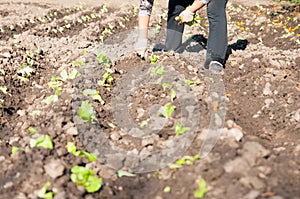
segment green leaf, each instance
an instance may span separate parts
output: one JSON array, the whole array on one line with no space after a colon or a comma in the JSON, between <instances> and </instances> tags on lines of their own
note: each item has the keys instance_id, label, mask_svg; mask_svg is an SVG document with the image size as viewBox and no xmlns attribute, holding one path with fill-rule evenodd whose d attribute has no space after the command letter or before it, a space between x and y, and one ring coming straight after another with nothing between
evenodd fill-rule
<instances>
[{"instance_id":1,"label":"green leaf","mask_svg":"<svg viewBox=\"0 0 300 199\"><path fill-rule=\"evenodd\" d=\"M161 107L158 112L158 114L163 116L168 119L169 117L170 119L170 117L174 111L176 107L177 106L171 105L166 105L162 107Z\"/></svg>"},{"instance_id":2,"label":"green leaf","mask_svg":"<svg viewBox=\"0 0 300 199\"><path fill-rule=\"evenodd\" d=\"M37 132L37 130L32 127L29 127L28 130L30 133L31 134L36 134Z\"/></svg>"},{"instance_id":3,"label":"green leaf","mask_svg":"<svg viewBox=\"0 0 300 199\"><path fill-rule=\"evenodd\" d=\"M177 136L180 135L184 134L185 133L191 129L188 127L183 127L181 123L179 123L181 122L177 123L175 128L175 132Z\"/></svg>"},{"instance_id":4,"label":"green leaf","mask_svg":"<svg viewBox=\"0 0 300 199\"><path fill-rule=\"evenodd\" d=\"M0 99L0 104L1 106L4 102L4 100L2 99Z\"/></svg>"},{"instance_id":5,"label":"green leaf","mask_svg":"<svg viewBox=\"0 0 300 199\"><path fill-rule=\"evenodd\" d=\"M52 95L46 98L47 99L42 100L42 102L47 104L48 105L53 102L59 101L58 100L58 95Z\"/></svg>"},{"instance_id":6,"label":"green leaf","mask_svg":"<svg viewBox=\"0 0 300 199\"><path fill-rule=\"evenodd\" d=\"M83 66L86 64L84 62L80 61L73 61L72 64L74 66Z\"/></svg>"},{"instance_id":7,"label":"green leaf","mask_svg":"<svg viewBox=\"0 0 300 199\"><path fill-rule=\"evenodd\" d=\"M75 144L71 142L68 142L66 147L68 152L71 153L76 156L83 157L87 157L90 162L93 162L97 160L97 156L93 154L83 151L79 150L77 152Z\"/></svg>"},{"instance_id":8,"label":"green leaf","mask_svg":"<svg viewBox=\"0 0 300 199\"><path fill-rule=\"evenodd\" d=\"M74 67L68 76L68 78L72 80L76 78L76 77L80 75L80 74Z\"/></svg>"},{"instance_id":9,"label":"green leaf","mask_svg":"<svg viewBox=\"0 0 300 199\"><path fill-rule=\"evenodd\" d=\"M78 110L78 114L81 119L85 122L92 123L94 123L94 121L96 118L96 114L92 105L92 104L87 101L83 101L79 109Z\"/></svg>"},{"instance_id":10,"label":"green leaf","mask_svg":"<svg viewBox=\"0 0 300 199\"><path fill-rule=\"evenodd\" d=\"M96 55L98 57L96 57L99 64L110 65L110 61L106 54L104 53L100 53ZM107 28L106 29L107 31Z\"/></svg>"},{"instance_id":11,"label":"green leaf","mask_svg":"<svg viewBox=\"0 0 300 199\"><path fill-rule=\"evenodd\" d=\"M76 153L76 147L74 143L72 142L68 142L67 144L67 148L66 146L68 152L74 154Z\"/></svg>"},{"instance_id":12,"label":"green leaf","mask_svg":"<svg viewBox=\"0 0 300 199\"><path fill-rule=\"evenodd\" d=\"M102 104L100 105L104 105L105 103L104 101L99 94L99 91L98 90L90 89L86 89L83 91L83 95L87 96L92 97L93 100L98 101Z\"/></svg>"},{"instance_id":13,"label":"green leaf","mask_svg":"<svg viewBox=\"0 0 300 199\"><path fill-rule=\"evenodd\" d=\"M53 149L53 144L51 139L49 135L43 135L41 136L36 139L30 139L30 147L42 147L48 149Z\"/></svg>"},{"instance_id":14,"label":"green leaf","mask_svg":"<svg viewBox=\"0 0 300 199\"><path fill-rule=\"evenodd\" d=\"M148 122L145 120L143 120L140 124L141 129L142 128L148 125Z\"/></svg>"},{"instance_id":15,"label":"green leaf","mask_svg":"<svg viewBox=\"0 0 300 199\"><path fill-rule=\"evenodd\" d=\"M182 167L182 165L174 164L170 164L167 166L171 169L177 169Z\"/></svg>"},{"instance_id":16,"label":"green leaf","mask_svg":"<svg viewBox=\"0 0 300 199\"><path fill-rule=\"evenodd\" d=\"M155 75L163 75L165 71L163 66L156 66L155 68L151 68L150 71L152 73Z\"/></svg>"},{"instance_id":17,"label":"green leaf","mask_svg":"<svg viewBox=\"0 0 300 199\"><path fill-rule=\"evenodd\" d=\"M7 92L7 87L5 86L0 86L0 91L1 91L6 95L12 96L11 95L11 94Z\"/></svg>"},{"instance_id":18,"label":"green leaf","mask_svg":"<svg viewBox=\"0 0 300 199\"><path fill-rule=\"evenodd\" d=\"M188 80L185 82L189 85L199 85L204 83L200 81L196 81Z\"/></svg>"},{"instance_id":19,"label":"green leaf","mask_svg":"<svg viewBox=\"0 0 300 199\"><path fill-rule=\"evenodd\" d=\"M94 176L94 171L81 166L73 166L71 170L72 173L70 177L72 181L78 185L78 186L82 186L85 187L88 192L91 193L98 191L102 186L102 178L97 178L99 177Z\"/></svg>"},{"instance_id":20,"label":"green leaf","mask_svg":"<svg viewBox=\"0 0 300 199\"><path fill-rule=\"evenodd\" d=\"M120 177L126 176L129 177L135 177L136 175L137 174L133 174L125 171L120 170L116 172L117 176Z\"/></svg>"},{"instance_id":21,"label":"green leaf","mask_svg":"<svg viewBox=\"0 0 300 199\"><path fill-rule=\"evenodd\" d=\"M154 55L150 58L150 63L153 64L157 62L158 58L158 56Z\"/></svg>"},{"instance_id":22,"label":"green leaf","mask_svg":"<svg viewBox=\"0 0 300 199\"><path fill-rule=\"evenodd\" d=\"M199 189L195 190L194 195L196 198L203 198L207 192L206 184L205 180L201 179L203 180L199 180L199 179L196 181L199 187Z\"/></svg>"},{"instance_id":23,"label":"green leaf","mask_svg":"<svg viewBox=\"0 0 300 199\"><path fill-rule=\"evenodd\" d=\"M20 151L20 148L13 146L12 149L12 154L10 155L14 155L19 149Z\"/></svg>"},{"instance_id":24,"label":"green leaf","mask_svg":"<svg viewBox=\"0 0 300 199\"><path fill-rule=\"evenodd\" d=\"M169 164L169 168L172 169L176 169L180 168L184 165L190 165L194 163L195 161L201 157L200 154L196 154L195 156L185 156L178 160L177 160L175 164Z\"/></svg>"},{"instance_id":25,"label":"green leaf","mask_svg":"<svg viewBox=\"0 0 300 199\"><path fill-rule=\"evenodd\" d=\"M54 192L47 192L47 190L51 185L51 183L50 182L46 182L42 189L38 192L38 197L41 198L48 199L52 199L54 196Z\"/></svg>"},{"instance_id":26,"label":"green leaf","mask_svg":"<svg viewBox=\"0 0 300 199\"><path fill-rule=\"evenodd\" d=\"M176 93L174 89L170 89L170 97L173 102L174 100L175 99L177 94Z\"/></svg>"},{"instance_id":27,"label":"green leaf","mask_svg":"<svg viewBox=\"0 0 300 199\"><path fill-rule=\"evenodd\" d=\"M169 193L171 191L171 187L170 186L166 186L163 191L165 193Z\"/></svg>"},{"instance_id":28,"label":"green leaf","mask_svg":"<svg viewBox=\"0 0 300 199\"><path fill-rule=\"evenodd\" d=\"M162 85L164 92L166 89L167 88L171 86L171 84L169 83L163 83Z\"/></svg>"}]
</instances>

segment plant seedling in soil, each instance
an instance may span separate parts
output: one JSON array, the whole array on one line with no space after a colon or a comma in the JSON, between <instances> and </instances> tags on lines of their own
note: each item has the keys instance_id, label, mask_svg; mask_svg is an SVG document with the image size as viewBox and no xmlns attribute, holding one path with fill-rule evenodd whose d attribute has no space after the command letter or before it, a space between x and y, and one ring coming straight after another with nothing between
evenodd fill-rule
<instances>
[{"instance_id":1,"label":"plant seedling in soil","mask_svg":"<svg viewBox=\"0 0 300 199\"><path fill-rule=\"evenodd\" d=\"M162 84L163 89L165 92L166 88L171 87L171 84L170 83L166 83L166 82Z\"/></svg>"},{"instance_id":2,"label":"plant seedling in soil","mask_svg":"<svg viewBox=\"0 0 300 199\"><path fill-rule=\"evenodd\" d=\"M0 104L1 106L4 102L4 100L2 99L0 99Z\"/></svg>"},{"instance_id":3,"label":"plant seedling in soil","mask_svg":"<svg viewBox=\"0 0 300 199\"><path fill-rule=\"evenodd\" d=\"M192 165L195 161L201 157L200 154L196 154L195 156L185 156L178 160L177 160L175 164L169 164L169 168L171 169L175 169L180 168L184 165Z\"/></svg>"},{"instance_id":4,"label":"plant seedling in soil","mask_svg":"<svg viewBox=\"0 0 300 199\"><path fill-rule=\"evenodd\" d=\"M90 101L83 101L81 105L78 110L78 115L81 119L82 120L85 122L91 123L92 124L96 118L96 114L93 107L91 103L88 102Z\"/></svg>"},{"instance_id":5,"label":"plant seedling in soil","mask_svg":"<svg viewBox=\"0 0 300 199\"><path fill-rule=\"evenodd\" d=\"M116 172L116 175L119 177L127 176L128 177L135 177L136 175L137 174L130 173L126 171L125 171L120 170Z\"/></svg>"},{"instance_id":6,"label":"plant seedling in soil","mask_svg":"<svg viewBox=\"0 0 300 199\"><path fill-rule=\"evenodd\" d=\"M43 100L42 101L42 102L47 104L48 105L53 102L59 101L58 100L58 95L54 94L56 95L52 95Z\"/></svg>"},{"instance_id":7,"label":"plant seedling in soil","mask_svg":"<svg viewBox=\"0 0 300 199\"><path fill-rule=\"evenodd\" d=\"M190 128L188 127L183 127L181 123L180 122L176 124L175 131L176 135L178 136L183 134L190 130Z\"/></svg>"},{"instance_id":8,"label":"plant seedling in soil","mask_svg":"<svg viewBox=\"0 0 300 199\"><path fill-rule=\"evenodd\" d=\"M96 56L96 58L99 64L102 64L108 66L110 65L110 61L106 54L104 53L97 53Z\"/></svg>"},{"instance_id":9,"label":"plant seedling in soil","mask_svg":"<svg viewBox=\"0 0 300 199\"><path fill-rule=\"evenodd\" d=\"M104 101L99 94L99 91L94 89L86 89L83 91L83 95L87 96L92 97L93 100L100 102L101 105L104 105L105 103Z\"/></svg>"},{"instance_id":10,"label":"plant seedling in soil","mask_svg":"<svg viewBox=\"0 0 300 199\"><path fill-rule=\"evenodd\" d=\"M70 177L73 182L77 184L75 185L86 187L84 188L88 191L86 192L92 193L98 191L102 186L102 178L97 178L99 177L94 176L94 171L86 168L82 166L73 166L71 170L72 173Z\"/></svg>"},{"instance_id":11,"label":"plant seedling in soil","mask_svg":"<svg viewBox=\"0 0 300 199\"><path fill-rule=\"evenodd\" d=\"M50 182L46 182L42 189L38 192L38 196L39 198L48 199L52 199L54 197L55 193L51 191L47 192L47 190L51 185L51 183Z\"/></svg>"},{"instance_id":12,"label":"plant seedling in soil","mask_svg":"<svg viewBox=\"0 0 300 199\"><path fill-rule=\"evenodd\" d=\"M158 56L154 55L152 55L150 59L150 63L153 64L157 62L158 58Z\"/></svg>"},{"instance_id":13,"label":"plant seedling in soil","mask_svg":"<svg viewBox=\"0 0 300 199\"><path fill-rule=\"evenodd\" d=\"M169 118L170 118L176 107L173 105L166 105L164 106L163 106L159 109L158 114L162 116L163 116L168 119Z\"/></svg>"},{"instance_id":14,"label":"plant seedling in soil","mask_svg":"<svg viewBox=\"0 0 300 199\"><path fill-rule=\"evenodd\" d=\"M186 81L188 85L199 85L203 83L204 82L198 81L186 80L188 81Z\"/></svg>"},{"instance_id":15,"label":"plant seedling in soil","mask_svg":"<svg viewBox=\"0 0 300 199\"><path fill-rule=\"evenodd\" d=\"M102 78L103 79L98 81L98 85L106 87L109 87L110 85L113 81L114 80L112 76L111 75L113 72L114 71L109 68L107 68L106 67L105 72L102 77Z\"/></svg>"},{"instance_id":16,"label":"plant seedling in soil","mask_svg":"<svg viewBox=\"0 0 300 199\"><path fill-rule=\"evenodd\" d=\"M141 129L142 128L148 125L148 122L145 120L143 120L140 124Z\"/></svg>"},{"instance_id":17,"label":"plant seedling in soil","mask_svg":"<svg viewBox=\"0 0 300 199\"><path fill-rule=\"evenodd\" d=\"M12 96L11 95L11 94L7 92L7 87L5 86L0 86L0 92L1 90L3 94L4 93L6 95Z\"/></svg>"},{"instance_id":18,"label":"plant seedling in soil","mask_svg":"<svg viewBox=\"0 0 300 199\"><path fill-rule=\"evenodd\" d=\"M171 187L170 186L166 186L163 190L164 193L169 193L171 191Z\"/></svg>"},{"instance_id":19,"label":"plant seedling in soil","mask_svg":"<svg viewBox=\"0 0 300 199\"><path fill-rule=\"evenodd\" d=\"M162 66L156 66L155 68L151 68L150 71L152 74L157 75L163 75L165 71L164 72L164 67Z\"/></svg>"},{"instance_id":20,"label":"plant seedling in soil","mask_svg":"<svg viewBox=\"0 0 300 199\"><path fill-rule=\"evenodd\" d=\"M20 150L26 152L28 151L26 150L25 149L13 146L12 148L12 152L11 156L13 156L16 152Z\"/></svg>"},{"instance_id":21,"label":"plant seedling in soil","mask_svg":"<svg viewBox=\"0 0 300 199\"><path fill-rule=\"evenodd\" d=\"M199 189L195 190L194 195L196 198L204 198L205 195L207 191L206 184L205 180L201 179L203 180L199 180L199 179L196 181L199 187Z\"/></svg>"},{"instance_id":22,"label":"plant seedling in soil","mask_svg":"<svg viewBox=\"0 0 300 199\"><path fill-rule=\"evenodd\" d=\"M31 148L36 147L42 147L48 149L53 149L53 144L51 139L49 135L42 135L36 139L30 139L30 146Z\"/></svg>"},{"instance_id":23,"label":"plant seedling in soil","mask_svg":"<svg viewBox=\"0 0 300 199\"><path fill-rule=\"evenodd\" d=\"M175 101L173 100L175 99L177 94L176 93L174 89L170 89L170 95L171 101Z\"/></svg>"},{"instance_id":24,"label":"plant seedling in soil","mask_svg":"<svg viewBox=\"0 0 300 199\"><path fill-rule=\"evenodd\" d=\"M83 157L87 157L90 162L93 162L97 160L97 159L96 155L83 151L79 150L76 150L76 147L74 143L70 142L68 142L66 147L68 152L71 153L76 156Z\"/></svg>"},{"instance_id":25,"label":"plant seedling in soil","mask_svg":"<svg viewBox=\"0 0 300 199\"><path fill-rule=\"evenodd\" d=\"M80 67L85 65L85 63L81 61L73 61L72 64L75 68L75 66L80 66ZM86 54L86 51L84 51L83 54Z\"/></svg>"},{"instance_id":26,"label":"plant seedling in soil","mask_svg":"<svg viewBox=\"0 0 300 199\"><path fill-rule=\"evenodd\" d=\"M36 134L37 132L37 130L32 127L29 127L28 130L30 133L31 134Z\"/></svg>"}]
</instances>

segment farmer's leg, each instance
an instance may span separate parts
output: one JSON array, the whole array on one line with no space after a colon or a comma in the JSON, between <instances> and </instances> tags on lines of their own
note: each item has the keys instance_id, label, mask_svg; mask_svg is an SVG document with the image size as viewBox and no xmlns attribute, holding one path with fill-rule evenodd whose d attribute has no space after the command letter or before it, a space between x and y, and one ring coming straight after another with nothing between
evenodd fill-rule
<instances>
[{"instance_id":1,"label":"farmer's leg","mask_svg":"<svg viewBox=\"0 0 300 199\"><path fill-rule=\"evenodd\" d=\"M225 63L225 59L227 48L228 43L227 38L227 25L226 10L226 6L227 0L213 0L208 3L207 8L207 14L209 22L209 33L207 45L207 53L206 58L205 67L208 68L210 62L213 61L217 61L223 64Z\"/></svg>"},{"instance_id":2,"label":"farmer's leg","mask_svg":"<svg viewBox=\"0 0 300 199\"><path fill-rule=\"evenodd\" d=\"M166 44L167 50L175 50L179 48L181 46L182 42L182 36L184 29L184 24L180 25L179 26L177 22L175 19L185 8L193 3L193 0L169 0L168 10L167 29Z\"/></svg>"}]
</instances>

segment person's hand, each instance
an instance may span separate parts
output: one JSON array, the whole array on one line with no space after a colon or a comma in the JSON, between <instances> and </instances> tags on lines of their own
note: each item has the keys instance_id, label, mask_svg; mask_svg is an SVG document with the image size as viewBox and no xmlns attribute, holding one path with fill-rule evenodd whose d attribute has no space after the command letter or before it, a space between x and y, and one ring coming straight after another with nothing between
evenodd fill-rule
<instances>
[{"instance_id":1,"label":"person's hand","mask_svg":"<svg viewBox=\"0 0 300 199\"><path fill-rule=\"evenodd\" d=\"M147 42L148 44L147 38L138 38L138 39L134 46L136 53L137 51L138 56L142 57L140 58L145 58L146 53L147 49Z\"/></svg>"},{"instance_id":2,"label":"person's hand","mask_svg":"<svg viewBox=\"0 0 300 199\"><path fill-rule=\"evenodd\" d=\"M175 19L178 23L179 24L187 23L193 21L194 17L194 14L196 13L191 12L188 8L186 9L182 12L181 12L179 16L175 18Z\"/></svg>"}]
</instances>

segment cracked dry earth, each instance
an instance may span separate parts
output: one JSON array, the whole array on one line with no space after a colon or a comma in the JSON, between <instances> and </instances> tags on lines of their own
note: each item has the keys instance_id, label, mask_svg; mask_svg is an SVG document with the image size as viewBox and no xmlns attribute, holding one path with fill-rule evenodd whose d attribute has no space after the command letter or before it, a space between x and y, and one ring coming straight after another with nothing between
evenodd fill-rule
<instances>
[{"instance_id":1,"label":"cracked dry earth","mask_svg":"<svg viewBox=\"0 0 300 199\"><path fill-rule=\"evenodd\" d=\"M233 1L228 3L229 56L222 77L226 92L226 116L219 140L207 157L193 161L178 168L168 167L130 177L120 177L116 175L116 170L108 167L101 161L90 162L87 158L73 155L66 150L67 142L73 142L79 150L91 152L81 138L82 132L74 117L73 102L79 99L74 96L79 76L75 78L63 78L65 73L70 74L75 71L83 73L84 68L95 61L94 50L100 46L102 41L124 31L134 29L137 23L136 5L126 4L115 6L108 6L104 4L66 4L62 6L55 3L0 1L0 8L0 133L0 198L39 198L38 194L46 182L51 182L46 192L54 192L54 198L152 198L156 199L169 198L195 198L194 193L199 187L196 180L204 180L206 184L206 192L204 198L279 199L300 199L300 193L300 72L300 27L299 5L271 3L260 5L253 3L250 7ZM103 134L114 144L131 151L133 141L117 126L111 111L112 90L130 69L150 63L131 54L124 56L111 67L113 82L105 88L98 85L97 89L105 103L92 101L96 114L95 118L103 130ZM200 124L196 137L188 150L182 156L195 156L199 151L204 140L202 134L208 129L210 109L212 103L203 75L197 75L195 66L191 66L177 54L157 52L158 64L175 68L195 83L191 85L191 91L195 93L201 107ZM136 123L147 120L147 109L152 103L159 104L173 103L179 108L178 102L170 100L169 90L157 85L147 85L135 91L131 97L129 112ZM96 176L103 179L102 188L94 193L88 193L83 186L78 186L70 180L71 168L77 164L93 170ZM170 118L165 129L153 139L145 140L140 149L145 152L155 150L158 142L174 138L174 121L180 113L177 109L173 115L175 119ZM203 19L200 26L186 27L185 40L193 36L205 47L207 35L207 20L204 12L198 12ZM49 135L53 143L53 150L40 147L31 147L30 141L42 135ZM152 27L165 23L166 8L155 4L156 8L151 23ZM52 76L61 77L59 90L49 87ZM200 61L203 62L205 51L202 47L199 53ZM104 71L103 66L99 66L99 79ZM58 97L52 101L48 97L56 93ZM12 156L12 149L19 149ZM33 127L38 133L32 134Z\"/></svg>"}]
</instances>

